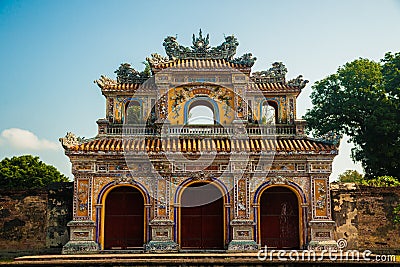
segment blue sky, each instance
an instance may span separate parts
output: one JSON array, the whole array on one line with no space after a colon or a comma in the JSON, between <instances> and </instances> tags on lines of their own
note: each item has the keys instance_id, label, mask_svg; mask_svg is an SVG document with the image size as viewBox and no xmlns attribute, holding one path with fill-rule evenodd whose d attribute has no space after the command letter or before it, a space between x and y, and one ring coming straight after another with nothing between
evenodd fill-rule
<instances>
[{"instance_id":1,"label":"blue sky","mask_svg":"<svg viewBox=\"0 0 400 267\"><path fill-rule=\"evenodd\" d=\"M177 35L180 43L190 45L192 35L202 28L203 33L210 33L210 43L214 46L221 43L225 34L235 34L240 44L236 55L250 52L258 58L253 70L268 69L273 61L284 61L289 71L286 77L293 78L300 74L311 81L298 98L298 117L304 114L306 109L311 108L310 94L313 83L336 71L338 67L349 61L362 57L378 61L387 51L398 52L400 47L400 1L379 0L271 1L115 1L0 1L0 158L29 153L40 156L46 163L53 165L72 178L69 161L58 142L58 138L70 131L85 137L93 137L98 129L95 121L105 116L105 102L99 88L92 82L103 74L114 77L114 70L123 62L128 62L138 69L143 69L142 61L153 52L165 54L162 43L167 35ZM333 177L347 169L360 169L360 165L354 165L349 158L350 145L342 141L340 154L335 160Z\"/></svg>"}]
</instances>

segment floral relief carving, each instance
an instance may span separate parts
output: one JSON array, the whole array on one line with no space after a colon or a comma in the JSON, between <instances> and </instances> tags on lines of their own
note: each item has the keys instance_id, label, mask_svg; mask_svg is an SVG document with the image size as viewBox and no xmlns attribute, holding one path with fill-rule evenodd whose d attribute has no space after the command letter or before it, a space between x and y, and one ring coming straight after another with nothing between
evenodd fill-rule
<instances>
[{"instance_id":1,"label":"floral relief carving","mask_svg":"<svg viewBox=\"0 0 400 267\"><path fill-rule=\"evenodd\" d=\"M320 181L317 181L316 184L318 194L317 194L318 196L316 200L316 208L319 209L324 209L326 205L326 191L324 182Z\"/></svg>"}]
</instances>

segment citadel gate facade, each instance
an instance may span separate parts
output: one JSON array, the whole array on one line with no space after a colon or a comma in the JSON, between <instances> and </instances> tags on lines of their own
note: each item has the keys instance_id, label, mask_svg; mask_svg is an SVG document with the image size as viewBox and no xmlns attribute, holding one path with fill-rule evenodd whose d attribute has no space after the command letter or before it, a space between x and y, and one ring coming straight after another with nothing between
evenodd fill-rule
<instances>
[{"instance_id":1,"label":"citadel gate facade","mask_svg":"<svg viewBox=\"0 0 400 267\"><path fill-rule=\"evenodd\" d=\"M335 140L317 140L307 137L304 132L304 121L296 119L296 99L308 82L299 77L286 81L287 68L279 61L266 71L251 72L256 59L249 53L235 59L237 40L234 36L227 36L221 46L209 47L209 35L203 37L201 30L199 36L193 35L192 47L181 46L173 36L164 39L167 58L154 53L147 60L149 68L140 73L126 63L118 67L116 80L103 76L96 82L106 99L106 118L98 120L98 135L90 139L81 139L70 133L60 140L71 163L74 176L74 216L69 225L71 231L70 240L63 249L63 253L89 253L98 251L142 249L148 251L211 250L254 251L265 245L272 248L295 249L334 244L328 181L333 159L338 152Z\"/></svg>"}]
</instances>

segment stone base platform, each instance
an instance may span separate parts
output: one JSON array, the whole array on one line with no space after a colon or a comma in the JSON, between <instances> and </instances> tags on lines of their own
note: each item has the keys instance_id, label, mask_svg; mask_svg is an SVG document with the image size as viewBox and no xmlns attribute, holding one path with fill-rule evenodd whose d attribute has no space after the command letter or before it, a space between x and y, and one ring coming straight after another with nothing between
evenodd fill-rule
<instances>
[{"instance_id":1,"label":"stone base platform","mask_svg":"<svg viewBox=\"0 0 400 267\"><path fill-rule=\"evenodd\" d=\"M280 266L284 267L295 266L347 266L351 265L364 266L378 266L378 262L374 261L374 255L369 255L372 260L366 261L361 258L358 260L347 260L344 258L340 260L332 260L329 256L317 252L309 258L290 259L287 253L286 260L284 260L280 257L277 252L262 254L260 260L257 253L228 253L224 252L220 253L178 253L158 254L140 253L122 254L115 252L108 254L76 255L56 255L26 256L17 258L12 262L4 263L10 266L183 266L187 267L190 266ZM379 265L394 266L400 266L400 258L396 257L398 265L394 262L379 262ZM338 252L336 255L338 259L341 257ZM292 252L292 256L296 254ZM297 252L302 254L302 251ZM336 254L331 254L332 257Z\"/></svg>"}]
</instances>

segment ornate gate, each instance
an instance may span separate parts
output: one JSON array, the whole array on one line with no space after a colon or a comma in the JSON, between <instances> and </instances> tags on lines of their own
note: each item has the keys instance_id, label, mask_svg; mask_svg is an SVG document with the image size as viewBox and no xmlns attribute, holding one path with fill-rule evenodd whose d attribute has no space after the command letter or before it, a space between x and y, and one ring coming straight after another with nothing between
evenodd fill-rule
<instances>
[{"instance_id":1,"label":"ornate gate","mask_svg":"<svg viewBox=\"0 0 400 267\"><path fill-rule=\"evenodd\" d=\"M181 225L181 247L184 249L224 249L224 217L223 198L220 191L214 186L210 184L198 183L190 186L183 191L181 202L181 217L180 221Z\"/></svg>"},{"instance_id":2,"label":"ornate gate","mask_svg":"<svg viewBox=\"0 0 400 267\"><path fill-rule=\"evenodd\" d=\"M273 187L264 191L261 196L260 203L260 223L261 245L263 246L267 245L268 247L275 248L296 249L300 247L299 234L299 216L298 199L294 192L287 188L283 187Z\"/></svg>"},{"instance_id":3,"label":"ornate gate","mask_svg":"<svg viewBox=\"0 0 400 267\"><path fill-rule=\"evenodd\" d=\"M104 249L126 249L143 248L144 238L144 200L142 194L135 188L127 186L119 187L112 190L108 195L105 202Z\"/></svg>"}]
</instances>

